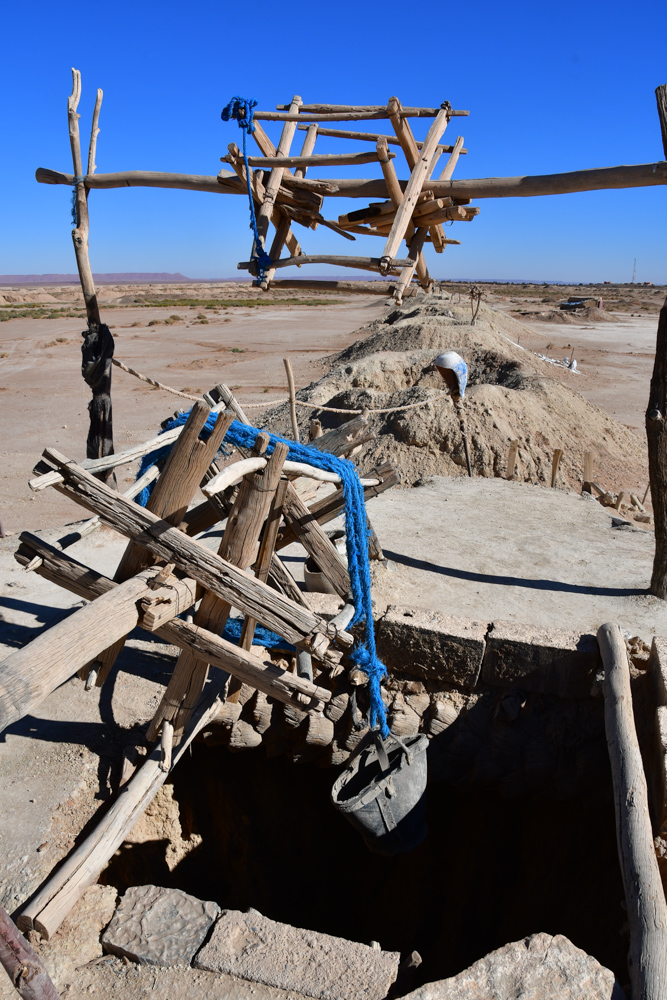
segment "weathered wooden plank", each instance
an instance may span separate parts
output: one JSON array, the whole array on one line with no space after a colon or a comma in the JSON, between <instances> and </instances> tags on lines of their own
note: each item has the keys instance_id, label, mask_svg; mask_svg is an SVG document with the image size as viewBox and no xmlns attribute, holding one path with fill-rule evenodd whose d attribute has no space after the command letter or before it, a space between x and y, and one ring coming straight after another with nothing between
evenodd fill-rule
<instances>
[{"instance_id":1,"label":"weathered wooden plank","mask_svg":"<svg viewBox=\"0 0 667 1000\"><path fill-rule=\"evenodd\" d=\"M246 615L250 615L291 642L310 642L313 633L326 633L326 629L317 616L287 599L266 585L248 575L187 535L138 505L121 497L55 450L47 450L45 455L56 464L65 481L54 488L98 514L105 523L138 542L167 562L172 562L188 575Z\"/></svg>"}]
</instances>

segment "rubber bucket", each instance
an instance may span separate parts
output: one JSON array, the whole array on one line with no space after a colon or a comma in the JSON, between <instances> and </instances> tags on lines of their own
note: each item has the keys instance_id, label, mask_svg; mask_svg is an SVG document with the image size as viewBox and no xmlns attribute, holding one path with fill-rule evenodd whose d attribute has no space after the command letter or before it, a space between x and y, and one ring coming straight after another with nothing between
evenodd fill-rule
<instances>
[{"instance_id":1,"label":"rubber bucket","mask_svg":"<svg viewBox=\"0 0 667 1000\"><path fill-rule=\"evenodd\" d=\"M428 739L424 734L407 737L403 741L391 735L384 741L378 731L374 732L365 739L333 785L331 796L333 804L362 835L366 846L373 852L387 857L411 851L424 841L427 831L425 817L425 792L427 781L427 754Z\"/></svg>"}]
</instances>

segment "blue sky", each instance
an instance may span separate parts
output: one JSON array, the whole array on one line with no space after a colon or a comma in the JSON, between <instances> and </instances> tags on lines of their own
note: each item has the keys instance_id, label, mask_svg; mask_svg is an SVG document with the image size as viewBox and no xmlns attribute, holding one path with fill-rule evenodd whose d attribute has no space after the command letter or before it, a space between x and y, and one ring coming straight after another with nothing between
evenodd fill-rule
<instances>
[{"instance_id":1,"label":"blue sky","mask_svg":"<svg viewBox=\"0 0 667 1000\"><path fill-rule=\"evenodd\" d=\"M253 97L267 110L299 93L306 102L382 104L394 93L407 105L437 106L444 99L471 112L468 119L452 119L446 138L463 133L469 153L459 161L456 178L544 173L664 159L653 89L667 80L667 5L662 2L544 4L474 0L465 4L349 3L262 6L224 3L192 6L167 0L64 8L40 0L7 8L3 20L5 42L2 75L5 151L2 159L0 273L74 272L75 268L69 233L69 189L35 184L36 166L72 171L65 109L73 65L82 71L81 130L86 143L97 86L104 90L97 159L98 172L137 169L216 174L228 143L240 140L237 125L220 121L220 111L233 94ZM667 187L536 198L483 200L477 220L452 226L451 234L464 242L440 255L426 250L435 277L597 281L629 281L637 257L637 279L667 283ZM250 242L246 201L239 197L167 190L127 189L91 193L91 262L96 272L167 271L205 278L236 277L236 261L248 259ZM379 254L381 240L362 236L354 245L321 228L316 232L296 228L306 252ZM331 198L324 203L328 218L361 204ZM340 175L376 176L372 166L336 169ZM340 151L343 141L319 139L318 152ZM429 126L425 121L414 123L419 138ZM403 159L396 159L400 176L407 176Z\"/></svg>"}]
</instances>

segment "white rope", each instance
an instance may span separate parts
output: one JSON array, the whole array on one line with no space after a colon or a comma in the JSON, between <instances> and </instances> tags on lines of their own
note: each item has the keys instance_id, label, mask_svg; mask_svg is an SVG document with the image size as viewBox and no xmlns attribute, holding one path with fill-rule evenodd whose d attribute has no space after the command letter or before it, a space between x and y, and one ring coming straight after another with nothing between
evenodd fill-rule
<instances>
[{"instance_id":1,"label":"white rope","mask_svg":"<svg viewBox=\"0 0 667 1000\"><path fill-rule=\"evenodd\" d=\"M428 399L413 403L377 409L365 407L361 409L341 408L335 408L316 403L303 401L297 399L293 400L297 405L308 408L327 412L351 415L359 415L365 413L381 414L404 411L427 405L445 397L449 397L450 393L446 390ZM111 358L112 363L124 371L155 387L181 397L196 401L203 397L189 394L175 389L148 377L125 365L115 358ZM261 408L285 403L289 401L289 396L283 399L269 400L263 402L243 403L244 409L253 408Z\"/></svg>"}]
</instances>

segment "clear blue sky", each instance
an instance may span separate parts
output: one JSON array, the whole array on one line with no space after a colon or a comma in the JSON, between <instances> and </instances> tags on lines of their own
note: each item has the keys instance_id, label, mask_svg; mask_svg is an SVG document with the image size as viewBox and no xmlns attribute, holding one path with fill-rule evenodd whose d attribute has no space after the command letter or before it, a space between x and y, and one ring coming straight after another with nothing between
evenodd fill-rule
<instances>
[{"instance_id":1,"label":"clear blue sky","mask_svg":"<svg viewBox=\"0 0 667 1000\"><path fill-rule=\"evenodd\" d=\"M220 122L220 111L234 93L255 98L267 110L299 93L306 102L381 104L396 93L404 104L435 106L445 99L470 111L469 119L452 119L447 137L463 132L470 153L459 161L457 178L543 173L664 159L653 89L667 80L667 6L664 1L531 3L472 0L465 4L358 3L269 5L215 3L191 5L170 0L60 6L37 0L8 7L3 17L3 134L0 274L75 271L69 231L69 189L36 184L33 173L38 165L71 172L66 113L72 65L83 72L82 129L86 144L96 88L104 90L97 159L98 172L139 169L216 174L228 143L240 139L236 124ZM484 200L477 220L451 227L464 244L439 255L427 250L435 277L526 278L539 280L628 281L637 257L637 279L667 283L667 187L537 198ZM165 190L126 189L91 193L91 260L95 272L178 271L193 277L235 277L237 261L249 258L247 203L240 197ZM307 252L379 254L380 240L363 236L354 245L321 228L316 232L296 228ZM329 218L359 204L331 198L324 203ZM321 139L319 151L339 151L343 141ZM375 176L373 165L354 169L362 176ZM414 124L420 138L429 122ZM402 159L396 160L401 176L407 175Z\"/></svg>"}]
</instances>

